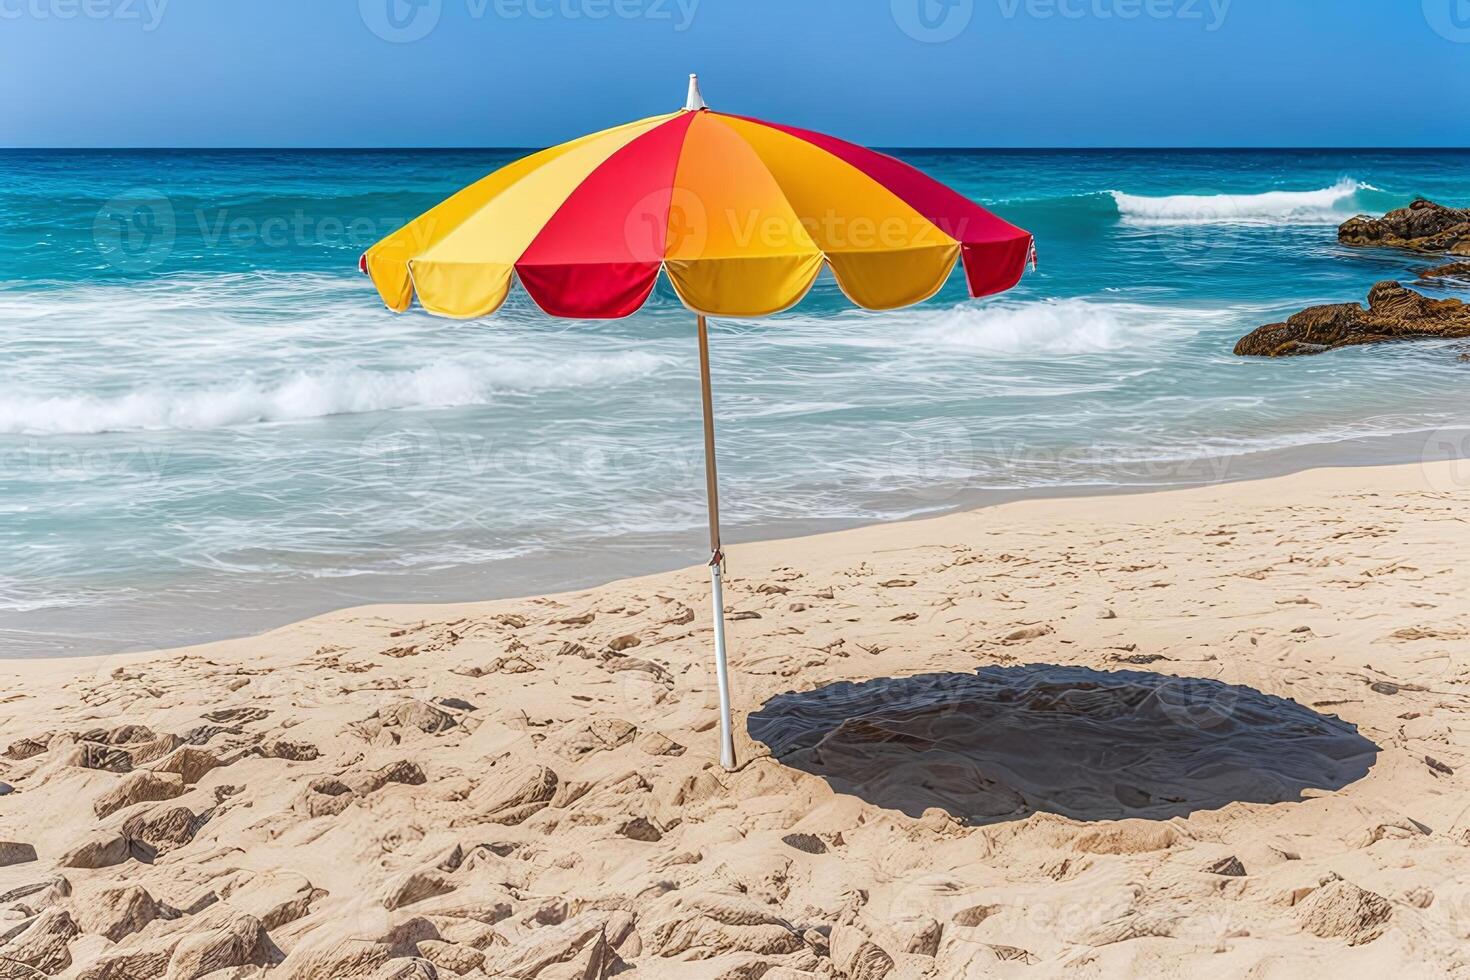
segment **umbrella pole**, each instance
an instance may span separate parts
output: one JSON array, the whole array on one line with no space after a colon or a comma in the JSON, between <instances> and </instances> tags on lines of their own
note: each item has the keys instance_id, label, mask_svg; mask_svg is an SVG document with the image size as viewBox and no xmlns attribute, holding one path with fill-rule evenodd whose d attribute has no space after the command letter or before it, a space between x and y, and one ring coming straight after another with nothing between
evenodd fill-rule
<instances>
[{"instance_id":1,"label":"umbrella pole","mask_svg":"<svg viewBox=\"0 0 1470 980\"><path fill-rule=\"evenodd\" d=\"M731 701L726 648L722 576L724 558L720 536L717 469L707 321L701 314L698 318L698 332L701 372L707 492L711 550L712 555L710 563L714 637L720 712L721 764L726 771L735 771L736 765L731 716Z\"/></svg>"}]
</instances>

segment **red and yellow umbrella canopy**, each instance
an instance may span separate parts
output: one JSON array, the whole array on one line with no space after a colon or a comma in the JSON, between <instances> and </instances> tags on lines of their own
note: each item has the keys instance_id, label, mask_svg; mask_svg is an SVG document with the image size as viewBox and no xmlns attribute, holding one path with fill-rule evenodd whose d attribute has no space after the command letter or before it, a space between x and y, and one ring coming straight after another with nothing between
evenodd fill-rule
<instances>
[{"instance_id":1,"label":"red and yellow umbrella canopy","mask_svg":"<svg viewBox=\"0 0 1470 980\"><path fill-rule=\"evenodd\" d=\"M822 134L699 108L633 122L533 154L481 179L369 249L360 262L389 308L402 313L417 299L431 313L458 318L484 317L502 306L516 277L546 314L571 318L616 318L631 315L647 301L662 269L688 308L707 316L756 317L788 309L803 298L827 264L845 295L864 309L892 309L924 301L939 291L958 261L963 263L971 295L979 297L1007 290L1019 281L1032 250L1032 236L897 159Z\"/></svg>"}]
</instances>

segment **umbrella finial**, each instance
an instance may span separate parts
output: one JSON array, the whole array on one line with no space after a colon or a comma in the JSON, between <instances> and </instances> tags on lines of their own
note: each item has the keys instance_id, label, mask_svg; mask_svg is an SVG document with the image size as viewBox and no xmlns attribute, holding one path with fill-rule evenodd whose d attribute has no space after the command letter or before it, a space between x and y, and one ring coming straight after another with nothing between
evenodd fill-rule
<instances>
[{"instance_id":1,"label":"umbrella finial","mask_svg":"<svg viewBox=\"0 0 1470 980\"><path fill-rule=\"evenodd\" d=\"M694 111L709 108L701 95L697 74L691 74L688 94L685 111Z\"/></svg>"}]
</instances>

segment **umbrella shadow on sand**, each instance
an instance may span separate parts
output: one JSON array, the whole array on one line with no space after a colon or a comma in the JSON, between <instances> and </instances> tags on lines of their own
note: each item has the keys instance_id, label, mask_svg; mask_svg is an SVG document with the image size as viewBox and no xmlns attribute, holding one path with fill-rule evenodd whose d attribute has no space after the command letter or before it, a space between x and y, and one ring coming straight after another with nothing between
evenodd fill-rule
<instances>
[{"instance_id":1,"label":"umbrella shadow on sand","mask_svg":"<svg viewBox=\"0 0 1470 980\"><path fill-rule=\"evenodd\" d=\"M1236 802L1269 803L1299 801L1306 790L1335 791L1365 776L1375 763L1379 747L1343 720L1250 688L1210 680L1132 671L1105 672L1079 667L1031 665L983 668L972 674L937 674L833 684L813 691L778 695L748 717L748 732L784 765L823 777L835 790L914 817L935 806L971 824L999 823L1046 811L1085 821L1139 818L1163 820Z\"/></svg>"}]
</instances>

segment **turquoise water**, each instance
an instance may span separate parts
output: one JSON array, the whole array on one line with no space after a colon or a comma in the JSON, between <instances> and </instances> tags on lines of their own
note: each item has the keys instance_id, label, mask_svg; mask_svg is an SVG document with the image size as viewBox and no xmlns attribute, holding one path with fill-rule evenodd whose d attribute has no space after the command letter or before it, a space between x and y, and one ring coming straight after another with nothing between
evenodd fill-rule
<instances>
[{"instance_id":1,"label":"turquoise water","mask_svg":"<svg viewBox=\"0 0 1470 980\"><path fill-rule=\"evenodd\" d=\"M145 648L239 634L351 602L519 595L703 560L703 485L694 324L664 286L640 315L614 323L548 321L519 295L492 319L467 323L385 313L354 265L361 248L515 154L497 151L331 152L13 152L0 155L0 654L40 655ZM1019 495L1233 479L1321 463L1419 459L1427 432L1470 425L1465 366L1453 344L1427 343L1354 350L1272 364L1230 355L1239 335L1313 303L1361 300L1380 278L1411 280L1424 259L1338 247L1333 226L1351 214L1400 206L1419 194L1461 204L1470 199L1470 152L904 152L904 156L1038 236L1041 267L1006 297L968 302L959 277L925 307L883 315L850 310L828 282L795 311L763 322L716 322L712 338L727 539L737 541L894 518Z\"/></svg>"}]
</instances>

